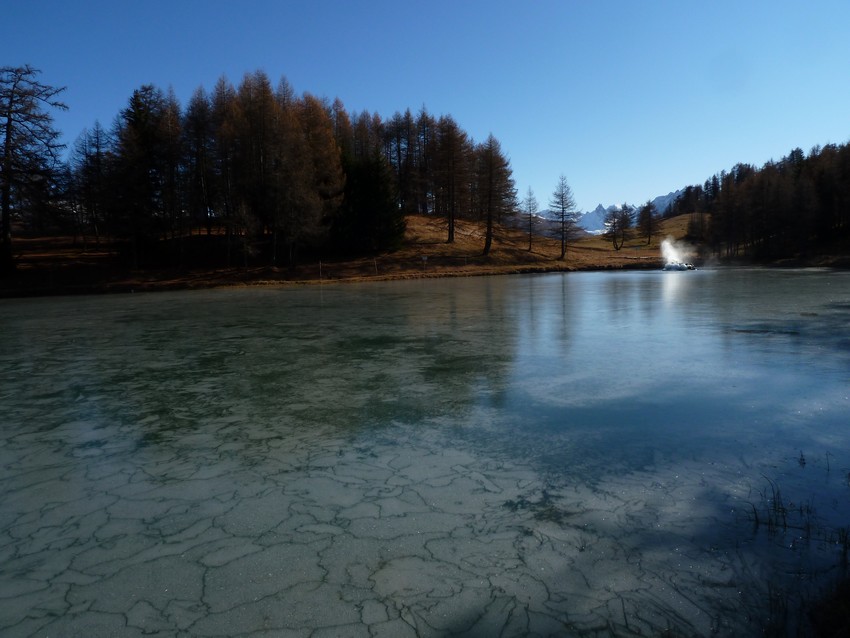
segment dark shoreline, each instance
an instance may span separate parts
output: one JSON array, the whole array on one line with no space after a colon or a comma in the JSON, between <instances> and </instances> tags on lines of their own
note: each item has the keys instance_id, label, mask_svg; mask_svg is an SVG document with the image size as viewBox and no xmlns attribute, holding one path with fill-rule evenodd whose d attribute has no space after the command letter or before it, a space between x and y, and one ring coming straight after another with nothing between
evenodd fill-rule
<instances>
[{"instance_id":1,"label":"dark shoreline","mask_svg":"<svg viewBox=\"0 0 850 638\"><path fill-rule=\"evenodd\" d=\"M647 259L633 264L613 263L579 267L567 264L534 265L522 264L453 270L447 269L430 271L418 269L400 270L391 274L338 276L330 275L321 279L294 275L283 269L268 267L223 269L198 271L158 270L128 272L110 275L102 273L100 277L86 276L81 273L62 273L62 268L51 271L15 271L0 280L0 299L119 294L142 292L184 291L244 287L283 287L465 277L480 277L525 274L540 274L560 272L599 272L663 270L662 259ZM820 256L806 259L786 259L768 262L735 259L712 262L719 267L760 267L781 269L822 268L841 270L850 269L850 256ZM57 277L56 272L66 275Z\"/></svg>"},{"instance_id":2,"label":"dark shoreline","mask_svg":"<svg viewBox=\"0 0 850 638\"><path fill-rule=\"evenodd\" d=\"M68 281L57 282L51 272L26 277L27 281L14 281L16 272L0 280L0 299L116 294L146 292L204 290L220 288L251 287L283 287L410 280L553 273L558 272L596 272L662 270L662 260L647 261L628 265L614 264L579 267L567 265L523 265L455 270L424 271L411 269L390 274L339 276L332 275L322 279L282 276L281 269L259 268L200 271L140 271L104 280L78 282Z\"/></svg>"}]
</instances>

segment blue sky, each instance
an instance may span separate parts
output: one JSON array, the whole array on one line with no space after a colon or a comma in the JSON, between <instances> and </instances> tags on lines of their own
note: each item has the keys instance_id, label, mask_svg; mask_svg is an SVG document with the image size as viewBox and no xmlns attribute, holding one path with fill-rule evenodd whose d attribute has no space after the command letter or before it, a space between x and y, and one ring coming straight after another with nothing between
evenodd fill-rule
<instances>
[{"instance_id":1,"label":"blue sky","mask_svg":"<svg viewBox=\"0 0 850 638\"><path fill-rule=\"evenodd\" d=\"M97 119L108 128L136 88L148 82L173 91L184 106L198 85L210 90L222 74L237 85L245 73L262 68L274 82L285 75L297 91L341 100L349 112L368 110L387 118L404 109L451 115L478 142L493 132L510 158L520 197L531 187L544 208L561 173L566 176L581 210L622 202L637 204L706 178L741 161L760 166L798 146L807 152L815 144L850 142L850 3L845 0L719 0L699 2L684 0L489 0L371 1L173 0L166 2L11 0L0 26L0 65L30 64L42 70L42 82L68 87L63 97L71 109L54 118L68 145Z\"/></svg>"}]
</instances>

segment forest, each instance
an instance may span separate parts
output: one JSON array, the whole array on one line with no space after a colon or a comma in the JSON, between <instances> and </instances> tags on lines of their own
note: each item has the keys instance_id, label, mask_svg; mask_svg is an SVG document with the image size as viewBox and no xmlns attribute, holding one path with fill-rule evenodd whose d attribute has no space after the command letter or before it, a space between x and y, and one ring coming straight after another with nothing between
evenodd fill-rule
<instances>
[{"instance_id":1,"label":"forest","mask_svg":"<svg viewBox=\"0 0 850 638\"><path fill-rule=\"evenodd\" d=\"M41 153L38 169L3 171L12 194L9 214L31 231L61 230L95 243L106 237L123 245L123 257L135 267L164 263L293 265L303 254L353 255L393 249L403 238L406 214L443 215L448 221L447 242L453 242L454 218L476 219L488 224L484 252L489 251L494 226L517 207L510 164L494 135L477 144L448 114L437 118L423 109L415 116L408 110L385 120L367 112L348 114L339 99L332 102L307 94L297 95L284 77L275 88L263 70L247 73L237 87L222 77L210 93L199 87L183 109L174 95L149 84L136 89L108 131L98 122L80 134L64 162L55 162L55 153ZM202 234L203 241L187 241Z\"/></svg>"},{"instance_id":2,"label":"forest","mask_svg":"<svg viewBox=\"0 0 850 638\"><path fill-rule=\"evenodd\" d=\"M63 89L40 84L37 70L28 66L0 68L2 239L0 258L4 272L13 269L12 232L67 234L84 243L116 245L125 266L235 266L257 264L287 267L309 257L341 258L393 250L403 241L406 216L416 214L444 219L447 243L454 242L455 220L472 220L485 227L483 254L490 252L495 227L522 212L531 229L537 206L532 194L519 203L509 160L492 133L484 142L475 142L450 115L433 116L427 110L398 112L386 119L373 112L348 113L341 101L296 93L284 77L274 86L264 71L247 72L237 86L222 77L209 92L200 86L183 107L173 93L148 84L136 89L108 129L97 122L80 133L69 150L62 147L49 110L67 108L60 100ZM685 190L663 216L689 215L689 237L718 257L773 260L816 253L827 243L847 237L850 219L850 144L814 147L807 156L800 148L759 168L741 163ZM563 175L545 214L559 222L563 260L568 227L575 222L574 200ZM610 220L609 233L618 249L636 222L637 232L652 236L654 211L623 206L635 218Z\"/></svg>"},{"instance_id":3,"label":"forest","mask_svg":"<svg viewBox=\"0 0 850 638\"><path fill-rule=\"evenodd\" d=\"M740 163L711 177L702 185L688 186L665 214L671 216L681 214L690 214L689 233L692 239L705 243L716 256L729 258L744 257L765 261L816 255L828 245L846 240L850 231L850 144L839 145L830 144L813 148L807 156L800 148L795 148L779 161L769 161L760 168Z\"/></svg>"}]
</instances>

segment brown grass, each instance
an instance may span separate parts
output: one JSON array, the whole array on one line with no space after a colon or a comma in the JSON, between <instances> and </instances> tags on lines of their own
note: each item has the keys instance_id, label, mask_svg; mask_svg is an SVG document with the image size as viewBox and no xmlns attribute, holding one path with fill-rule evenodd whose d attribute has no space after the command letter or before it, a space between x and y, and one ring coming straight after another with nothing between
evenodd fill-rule
<instances>
[{"instance_id":1,"label":"brown grass","mask_svg":"<svg viewBox=\"0 0 850 638\"><path fill-rule=\"evenodd\" d=\"M527 232L497 226L490 255L483 257L484 227L479 222L457 221L454 243L446 244L447 226L444 219L410 215L404 242L399 250L351 260L311 261L292 269L271 267L193 268L171 268L134 270L119 266L112 246L102 243L99 247L90 241L86 245L69 237L39 237L15 238L13 246L18 267L14 273L0 281L0 296L11 296L203 288L240 285L275 285L458 276L469 276L558 271L661 268L660 242L665 236L684 237L687 223L686 216L665 220L659 234L648 246L644 238L632 238L620 251L615 251L610 241L600 237L589 236L569 243L566 258L560 261L560 245L557 240L534 236L529 252Z\"/></svg>"}]
</instances>

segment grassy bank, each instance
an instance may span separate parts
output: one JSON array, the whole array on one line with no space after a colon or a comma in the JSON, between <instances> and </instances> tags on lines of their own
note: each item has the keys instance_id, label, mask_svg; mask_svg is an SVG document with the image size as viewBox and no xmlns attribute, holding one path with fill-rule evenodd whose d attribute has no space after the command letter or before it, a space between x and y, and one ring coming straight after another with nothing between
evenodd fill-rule
<instances>
[{"instance_id":1,"label":"grassy bank","mask_svg":"<svg viewBox=\"0 0 850 638\"><path fill-rule=\"evenodd\" d=\"M115 246L103 240L96 246L91 239L85 244L78 238L55 236L16 237L14 243L17 267L13 274L0 280L0 297L203 288L244 285L277 285L348 281L384 280L429 277L472 276L537 272L618 269L653 269L662 267L660 244L665 237L683 238L688 220L684 216L665 221L659 234L647 245L645 238L632 239L616 252L610 241L594 235L570 242L565 260L560 259L560 243L556 240L534 235L530 251L527 232L498 226L490 255L483 256L484 224L466 221L457 222L454 243L447 244L446 220L412 215L407 220L405 239L399 250L348 260L306 260L294 269L267 266L191 268L156 268L133 270L120 263Z\"/></svg>"}]
</instances>

